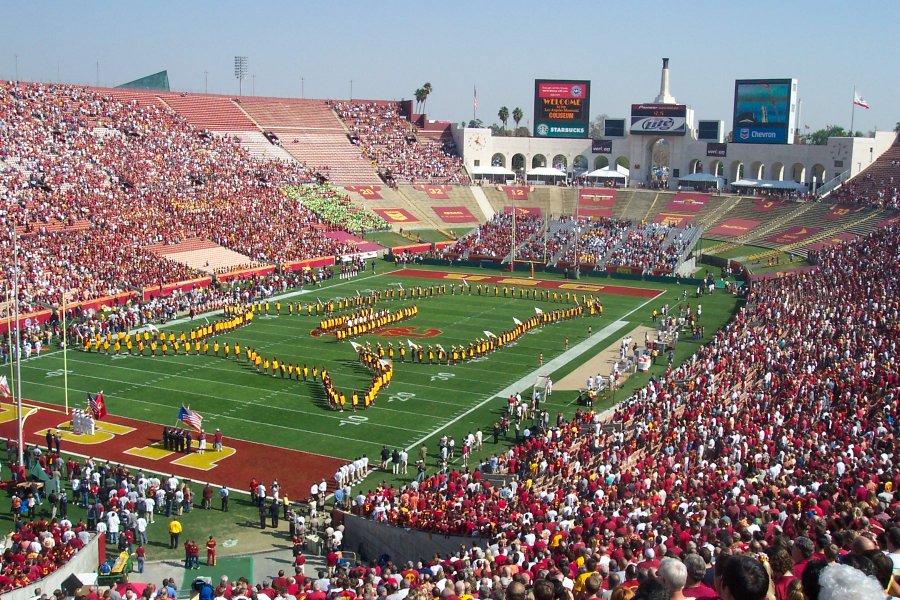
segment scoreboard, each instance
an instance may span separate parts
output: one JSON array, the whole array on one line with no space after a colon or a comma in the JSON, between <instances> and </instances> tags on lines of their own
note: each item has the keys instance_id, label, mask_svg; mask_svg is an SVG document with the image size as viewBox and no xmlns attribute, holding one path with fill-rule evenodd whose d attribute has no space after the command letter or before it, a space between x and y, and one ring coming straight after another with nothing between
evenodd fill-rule
<instances>
[{"instance_id":1,"label":"scoreboard","mask_svg":"<svg viewBox=\"0 0 900 600\"><path fill-rule=\"evenodd\" d=\"M589 107L590 81L550 80L535 80L534 114L535 118L533 135L537 137L570 138L589 138Z\"/></svg>"},{"instance_id":2,"label":"scoreboard","mask_svg":"<svg viewBox=\"0 0 900 600\"><path fill-rule=\"evenodd\" d=\"M635 134L660 135L677 135L682 136L686 134L686 105L670 104L633 104L631 112L631 124L630 133Z\"/></svg>"}]
</instances>

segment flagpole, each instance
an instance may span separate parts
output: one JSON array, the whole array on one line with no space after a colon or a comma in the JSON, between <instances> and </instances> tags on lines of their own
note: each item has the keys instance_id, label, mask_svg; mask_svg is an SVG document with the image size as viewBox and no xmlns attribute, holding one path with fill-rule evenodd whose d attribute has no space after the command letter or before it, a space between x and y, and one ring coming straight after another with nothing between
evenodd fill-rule
<instances>
[{"instance_id":1,"label":"flagpole","mask_svg":"<svg viewBox=\"0 0 900 600\"><path fill-rule=\"evenodd\" d=\"M16 345L16 409L17 421L18 465L24 464L23 457L23 431L22 408L21 375L21 349L19 346L21 339L19 312L18 273L18 251L16 229L16 223L14 220L12 229L13 247L13 277L14 310Z\"/></svg>"},{"instance_id":2,"label":"flagpole","mask_svg":"<svg viewBox=\"0 0 900 600\"><path fill-rule=\"evenodd\" d=\"M853 137L854 122L855 118L856 94L856 88L854 83L853 89L853 93L851 115L851 124L850 128L849 137Z\"/></svg>"},{"instance_id":3,"label":"flagpole","mask_svg":"<svg viewBox=\"0 0 900 600\"><path fill-rule=\"evenodd\" d=\"M65 413L68 417L69 413L68 393L67 368L67 337L66 314L66 300L67 292L64 292L62 296L62 312L63 310L62 320L63 332L62 330L63 362L64 391L65 407Z\"/></svg>"},{"instance_id":4,"label":"flagpole","mask_svg":"<svg viewBox=\"0 0 900 600\"><path fill-rule=\"evenodd\" d=\"M14 365L12 345L13 328L11 321L12 315L11 311L10 292L9 284L7 285L6 292L6 308L8 328L7 336L9 356L10 381L9 385L10 393L10 399L15 405L15 385L16 379L14 373Z\"/></svg>"}]
</instances>

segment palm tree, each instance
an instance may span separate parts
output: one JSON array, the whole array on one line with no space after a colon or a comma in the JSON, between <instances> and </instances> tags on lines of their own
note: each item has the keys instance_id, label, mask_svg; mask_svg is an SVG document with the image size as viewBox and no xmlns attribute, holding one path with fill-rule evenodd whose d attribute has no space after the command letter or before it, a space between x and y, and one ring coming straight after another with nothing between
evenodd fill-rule
<instances>
[{"instance_id":1,"label":"palm tree","mask_svg":"<svg viewBox=\"0 0 900 600\"><path fill-rule=\"evenodd\" d=\"M504 128L504 133L505 133L508 120L510 115L509 110L506 106L501 106L498 112L498 116L503 124Z\"/></svg>"},{"instance_id":2,"label":"palm tree","mask_svg":"<svg viewBox=\"0 0 900 600\"><path fill-rule=\"evenodd\" d=\"M515 123L516 129L518 131L519 123L523 119L524 115L523 111L520 107L516 107L512 112L512 117Z\"/></svg>"},{"instance_id":3,"label":"palm tree","mask_svg":"<svg viewBox=\"0 0 900 600\"><path fill-rule=\"evenodd\" d=\"M415 91L414 95L416 102L416 107L415 112L420 112L420 108L423 106L425 99L427 95L423 88L419 88Z\"/></svg>"},{"instance_id":4,"label":"palm tree","mask_svg":"<svg viewBox=\"0 0 900 600\"><path fill-rule=\"evenodd\" d=\"M425 108L425 103L427 102L427 98L433 90L432 86L430 82L426 82L422 88L424 92L424 97L422 103L422 111L424 114Z\"/></svg>"}]
</instances>

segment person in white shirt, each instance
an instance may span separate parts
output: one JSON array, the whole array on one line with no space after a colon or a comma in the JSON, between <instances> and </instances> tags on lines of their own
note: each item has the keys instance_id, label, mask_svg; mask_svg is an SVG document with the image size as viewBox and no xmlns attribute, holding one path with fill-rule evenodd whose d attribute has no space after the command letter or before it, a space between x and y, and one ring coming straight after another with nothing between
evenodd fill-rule
<instances>
[{"instance_id":1,"label":"person in white shirt","mask_svg":"<svg viewBox=\"0 0 900 600\"><path fill-rule=\"evenodd\" d=\"M136 520L135 524L138 537L138 540L141 545L147 545L147 537L146 530L148 525L147 521L143 516L139 516Z\"/></svg>"}]
</instances>

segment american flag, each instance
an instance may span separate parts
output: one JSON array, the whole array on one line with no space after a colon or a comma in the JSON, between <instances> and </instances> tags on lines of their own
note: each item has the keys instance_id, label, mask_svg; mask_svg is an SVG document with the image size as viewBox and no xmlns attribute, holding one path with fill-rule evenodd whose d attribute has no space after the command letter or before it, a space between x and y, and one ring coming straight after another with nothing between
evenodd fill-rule
<instances>
[{"instance_id":1,"label":"american flag","mask_svg":"<svg viewBox=\"0 0 900 600\"><path fill-rule=\"evenodd\" d=\"M202 423L203 417L197 412L192 410L188 407L182 405L179 411L178 419L186 424L198 432L202 430Z\"/></svg>"},{"instance_id":2,"label":"american flag","mask_svg":"<svg viewBox=\"0 0 900 600\"><path fill-rule=\"evenodd\" d=\"M105 405L105 401L103 396L103 392L101 389L95 396L88 393L87 402L90 410L95 419L100 420L108 414Z\"/></svg>"}]
</instances>

